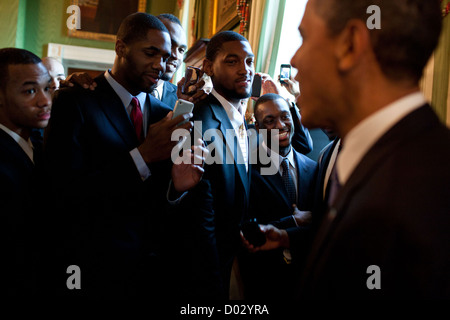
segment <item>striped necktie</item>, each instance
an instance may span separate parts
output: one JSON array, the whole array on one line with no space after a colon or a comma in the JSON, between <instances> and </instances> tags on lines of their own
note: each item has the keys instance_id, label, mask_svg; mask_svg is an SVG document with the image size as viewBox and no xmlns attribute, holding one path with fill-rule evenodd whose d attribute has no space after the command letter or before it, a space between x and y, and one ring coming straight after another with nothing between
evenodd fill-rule
<instances>
[{"instance_id":1,"label":"striped necktie","mask_svg":"<svg viewBox=\"0 0 450 320\"><path fill-rule=\"evenodd\" d=\"M290 201L292 206L292 204L296 204L296 189L290 173L289 166L289 160L286 158L284 158L281 164L283 170L282 175L282 179Z\"/></svg>"}]
</instances>

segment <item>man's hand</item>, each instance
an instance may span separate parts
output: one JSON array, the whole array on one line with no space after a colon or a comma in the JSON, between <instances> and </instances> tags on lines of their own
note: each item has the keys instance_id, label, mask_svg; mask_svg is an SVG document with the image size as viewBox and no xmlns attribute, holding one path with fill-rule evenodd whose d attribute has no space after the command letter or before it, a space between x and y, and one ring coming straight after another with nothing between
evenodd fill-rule
<instances>
[{"instance_id":1,"label":"man's hand","mask_svg":"<svg viewBox=\"0 0 450 320\"><path fill-rule=\"evenodd\" d=\"M195 104L196 103L206 98L209 95L202 89L205 85L205 81L203 79L198 82L194 85L192 85L188 88L190 88L189 93L183 93L182 90L183 85L185 81L185 77L183 77L177 84L177 93L178 99L181 99L189 101Z\"/></svg>"},{"instance_id":2,"label":"man's hand","mask_svg":"<svg viewBox=\"0 0 450 320\"><path fill-rule=\"evenodd\" d=\"M240 233L241 239L243 243L247 250L253 253L259 251L266 251L271 250L282 247L285 248L289 248L289 238L287 233L285 230L281 230L277 228L272 225L260 225L260 229L266 235L266 240L265 244L259 247L255 247L246 240L242 233Z\"/></svg>"},{"instance_id":3,"label":"man's hand","mask_svg":"<svg viewBox=\"0 0 450 320\"><path fill-rule=\"evenodd\" d=\"M312 213L309 211L300 211L294 203L293 207L294 211L293 216L298 226L304 226L309 225L312 221Z\"/></svg>"},{"instance_id":4,"label":"man's hand","mask_svg":"<svg viewBox=\"0 0 450 320\"><path fill-rule=\"evenodd\" d=\"M172 179L174 187L176 191L181 193L186 191L192 188L197 185L200 181L204 172L204 168L203 167L205 159L208 156L209 152L201 139L198 139L195 145L191 147L191 150L184 150L182 156L177 159L176 164L173 165L172 170Z\"/></svg>"},{"instance_id":5,"label":"man's hand","mask_svg":"<svg viewBox=\"0 0 450 320\"><path fill-rule=\"evenodd\" d=\"M95 89L97 85L96 83L90 75L84 72L77 72L79 73L74 73L70 75L65 79L67 80L61 80L60 83L60 87L72 87L76 85L83 87L85 89L95 90Z\"/></svg>"},{"instance_id":6,"label":"man's hand","mask_svg":"<svg viewBox=\"0 0 450 320\"><path fill-rule=\"evenodd\" d=\"M193 123L189 121L184 124L177 126L182 122L191 118L194 114L188 113L180 115L173 119L171 119L173 115L173 111L170 111L163 119L156 123L150 125L145 141L138 147L138 149L144 160L147 164L160 161L167 159L171 156L171 152L173 148L179 141L172 141L172 134L175 129L184 129L188 131L193 127Z\"/></svg>"},{"instance_id":7,"label":"man's hand","mask_svg":"<svg viewBox=\"0 0 450 320\"><path fill-rule=\"evenodd\" d=\"M300 94L299 83L292 78L290 79L283 79L283 83L281 83L282 86L286 88L287 91L297 99Z\"/></svg>"},{"instance_id":8,"label":"man's hand","mask_svg":"<svg viewBox=\"0 0 450 320\"><path fill-rule=\"evenodd\" d=\"M256 73L261 76L261 96L266 94L269 93L280 94L281 91L278 85L273 80L269 74L263 73ZM256 97L252 97L252 98L255 102L258 98Z\"/></svg>"}]
</instances>

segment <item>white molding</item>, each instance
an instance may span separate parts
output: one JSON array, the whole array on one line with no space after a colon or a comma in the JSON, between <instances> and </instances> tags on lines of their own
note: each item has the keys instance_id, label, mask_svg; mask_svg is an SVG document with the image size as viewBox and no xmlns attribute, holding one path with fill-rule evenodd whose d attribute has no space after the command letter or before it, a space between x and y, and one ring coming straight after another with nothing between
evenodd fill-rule
<instances>
[{"instance_id":1,"label":"white molding","mask_svg":"<svg viewBox=\"0 0 450 320\"><path fill-rule=\"evenodd\" d=\"M48 43L47 50L47 56L57 58L63 65L67 75L67 70L69 67L96 70L106 70L112 67L116 55L114 50L101 49L95 48L67 45L52 43Z\"/></svg>"}]
</instances>

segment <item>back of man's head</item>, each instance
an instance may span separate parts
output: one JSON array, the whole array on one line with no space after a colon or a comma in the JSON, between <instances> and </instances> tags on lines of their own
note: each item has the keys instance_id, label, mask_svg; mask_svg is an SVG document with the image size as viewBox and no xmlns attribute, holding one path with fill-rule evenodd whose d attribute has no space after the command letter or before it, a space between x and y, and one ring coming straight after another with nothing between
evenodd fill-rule
<instances>
[{"instance_id":1,"label":"back of man's head","mask_svg":"<svg viewBox=\"0 0 450 320\"><path fill-rule=\"evenodd\" d=\"M117 39L121 40L127 44L143 39L147 36L149 30L157 30L169 33L167 29L161 21L161 20L154 16L146 13L141 12L137 12L130 15L125 18L122 22L119 28L117 35Z\"/></svg>"},{"instance_id":2,"label":"back of man's head","mask_svg":"<svg viewBox=\"0 0 450 320\"><path fill-rule=\"evenodd\" d=\"M362 20L365 24L371 15L371 11L367 12L370 6L375 5L380 8L381 29L371 29L370 33L372 46L378 62L384 74L389 78L395 80L413 79L417 82L421 78L423 70L438 42L442 24L440 5L438 0L344 0L314 0L316 12L326 21L331 36L338 35L345 27L348 21L352 19Z\"/></svg>"},{"instance_id":3,"label":"back of man's head","mask_svg":"<svg viewBox=\"0 0 450 320\"><path fill-rule=\"evenodd\" d=\"M249 42L246 38L239 34L235 32L231 31L224 31L218 33L211 38L207 46L206 51L206 58L210 61L214 61L223 44L227 42L234 41L244 41Z\"/></svg>"},{"instance_id":4,"label":"back of man's head","mask_svg":"<svg viewBox=\"0 0 450 320\"><path fill-rule=\"evenodd\" d=\"M182 26L181 22L175 15L168 13L164 13L157 16L156 16L159 20L164 21L162 20L167 20L177 24L181 26Z\"/></svg>"},{"instance_id":5,"label":"back of man's head","mask_svg":"<svg viewBox=\"0 0 450 320\"><path fill-rule=\"evenodd\" d=\"M29 51L23 49L11 48L4 48L0 50L0 89L4 90L8 81L9 77L8 68L9 65L28 64L38 64L43 61L36 55Z\"/></svg>"}]
</instances>

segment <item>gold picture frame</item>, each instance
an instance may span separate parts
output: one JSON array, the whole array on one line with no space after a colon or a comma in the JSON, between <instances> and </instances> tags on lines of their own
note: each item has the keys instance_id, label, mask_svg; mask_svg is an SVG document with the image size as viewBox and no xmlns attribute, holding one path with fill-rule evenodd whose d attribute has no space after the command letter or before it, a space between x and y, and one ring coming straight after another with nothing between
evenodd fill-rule
<instances>
[{"instance_id":1,"label":"gold picture frame","mask_svg":"<svg viewBox=\"0 0 450 320\"><path fill-rule=\"evenodd\" d=\"M70 4L79 6L81 15L81 29L68 30L68 35L71 37L96 40L115 42L118 28L123 19L130 14L136 12L146 12L146 0L117 0L113 1L109 0L70 0Z\"/></svg>"},{"instance_id":2,"label":"gold picture frame","mask_svg":"<svg viewBox=\"0 0 450 320\"><path fill-rule=\"evenodd\" d=\"M213 34L222 31L231 30L239 23L240 19L238 15L236 4L236 0L214 0L213 24L214 26L213 30Z\"/></svg>"}]
</instances>

